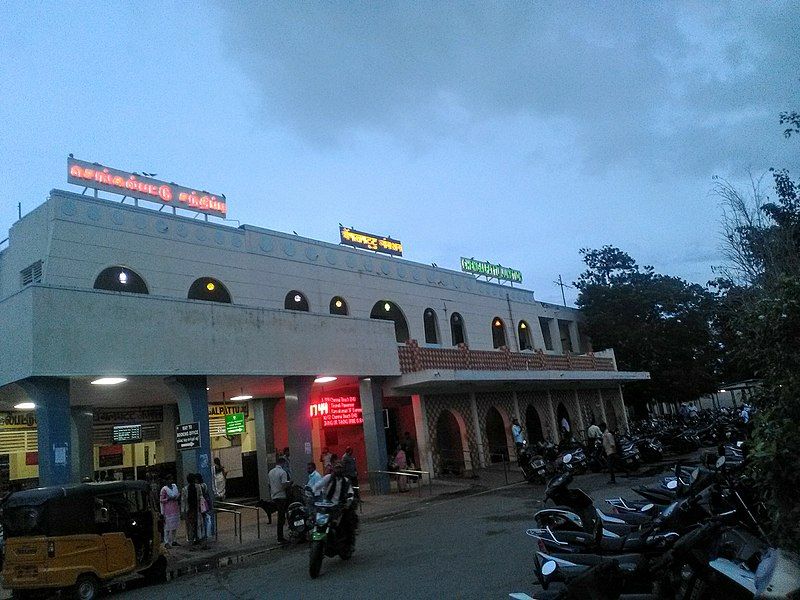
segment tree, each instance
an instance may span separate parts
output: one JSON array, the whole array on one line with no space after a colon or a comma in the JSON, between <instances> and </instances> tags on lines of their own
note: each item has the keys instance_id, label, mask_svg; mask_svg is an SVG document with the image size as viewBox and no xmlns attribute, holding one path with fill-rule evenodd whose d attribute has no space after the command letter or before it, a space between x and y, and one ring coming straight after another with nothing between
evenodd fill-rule
<instances>
[{"instance_id":1,"label":"tree","mask_svg":"<svg viewBox=\"0 0 800 600\"><path fill-rule=\"evenodd\" d=\"M584 314L587 332L596 348L613 347L621 370L650 371L651 380L645 384L629 385L626 391L627 400L639 409L649 400L669 402L689 401L716 389L714 370L716 351L711 324L715 299L705 288L678 278L655 273L652 266L641 267L625 252L613 246L605 246L598 250L584 248L580 251L588 268L575 284L579 291L577 305Z\"/></svg>"}]
</instances>

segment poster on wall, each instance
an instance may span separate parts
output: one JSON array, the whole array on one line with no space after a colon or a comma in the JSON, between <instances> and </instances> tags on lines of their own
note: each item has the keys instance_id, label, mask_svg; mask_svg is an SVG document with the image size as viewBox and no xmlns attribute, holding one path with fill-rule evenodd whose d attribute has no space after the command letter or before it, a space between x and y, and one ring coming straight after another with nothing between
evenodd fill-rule
<instances>
[{"instance_id":1,"label":"poster on wall","mask_svg":"<svg viewBox=\"0 0 800 600\"><path fill-rule=\"evenodd\" d=\"M104 446L99 447L99 467L106 467L123 466L123 446L120 444L114 444L116 445Z\"/></svg>"}]
</instances>

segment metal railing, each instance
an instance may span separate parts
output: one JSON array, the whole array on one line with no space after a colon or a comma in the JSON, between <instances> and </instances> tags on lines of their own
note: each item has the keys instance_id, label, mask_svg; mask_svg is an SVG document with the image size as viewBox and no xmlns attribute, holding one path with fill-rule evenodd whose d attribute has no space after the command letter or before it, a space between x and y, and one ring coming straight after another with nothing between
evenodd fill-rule
<instances>
[{"instance_id":1,"label":"metal railing","mask_svg":"<svg viewBox=\"0 0 800 600\"><path fill-rule=\"evenodd\" d=\"M215 531L215 540L218 540L218 533L219 529L217 516L221 513L228 513L234 515L234 537L238 536L240 544L242 543L242 513L239 511L220 508L214 508L216 524Z\"/></svg>"},{"instance_id":2,"label":"metal railing","mask_svg":"<svg viewBox=\"0 0 800 600\"><path fill-rule=\"evenodd\" d=\"M426 474L428 477L428 483L429 495L432 495L432 477L430 471L410 470L405 470L392 471L386 470L381 470L369 471L367 475L381 475L396 476L398 479L398 488L399 486L399 477L403 476L404 477L413 478L416 484L420 498L422 495L422 479ZM373 484L371 480L371 488Z\"/></svg>"},{"instance_id":3,"label":"metal railing","mask_svg":"<svg viewBox=\"0 0 800 600\"><path fill-rule=\"evenodd\" d=\"M261 537L260 516L261 510L259 507L236 503L224 501L215 501L215 505L220 506L238 509L245 509L255 511L256 515L257 527L257 536L259 540Z\"/></svg>"}]
</instances>

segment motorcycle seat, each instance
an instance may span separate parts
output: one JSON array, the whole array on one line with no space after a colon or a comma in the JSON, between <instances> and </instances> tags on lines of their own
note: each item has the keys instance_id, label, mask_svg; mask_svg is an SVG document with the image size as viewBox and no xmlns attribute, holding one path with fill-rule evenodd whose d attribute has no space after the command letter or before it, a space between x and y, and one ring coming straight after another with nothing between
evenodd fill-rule
<instances>
[{"instance_id":1,"label":"motorcycle seat","mask_svg":"<svg viewBox=\"0 0 800 600\"><path fill-rule=\"evenodd\" d=\"M608 556L593 554L585 554L581 553L569 554L552 553L548 556L580 565L593 566L610 560ZM638 564L642 557L640 554L626 554L622 555L616 555L612 558L622 564L629 564L633 565Z\"/></svg>"},{"instance_id":2,"label":"motorcycle seat","mask_svg":"<svg viewBox=\"0 0 800 600\"><path fill-rule=\"evenodd\" d=\"M614 554L619 553L630 553L640 551L644 545L644 541L638 533L633 533L627 536L616 538L602 538L600 545L601 550L606 553Z\"/></svg>"}]
</instances>

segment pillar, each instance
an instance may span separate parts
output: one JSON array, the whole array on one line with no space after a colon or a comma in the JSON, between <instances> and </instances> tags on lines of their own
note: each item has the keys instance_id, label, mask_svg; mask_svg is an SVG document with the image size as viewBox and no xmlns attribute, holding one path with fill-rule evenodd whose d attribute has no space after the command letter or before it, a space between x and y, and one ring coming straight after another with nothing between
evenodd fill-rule
<instances>
[{"instance_id":1,"label":"pillar","mask_svg":"<svg viewBox=\"0 0 800 600\"><path fill-rule=\"evenodd\" d=\"M72 480L71 455L70 451L72 442L69 397L69 379L46 377L32 377L18 382L36 406L39 472L39 486L68 485Z\"/></svg>"},{"instance_id":2,"label":"pillar","mask_svg":"<svg viewBox=\"0 0 800 600\"><path fill-rule=\"evenodd\" d=\"M415 424L415 432L417 444L419 469L434 474L434 465L428 426L427 416L425 410L424 398L419 395L412 395L411 398Z\"/></svg>"},{"instance_id":3,"label":"pillar","mask_svg":"<svg viewBox=\"0 0 800 600\"><path fill-rule=\"evenodd\" d=\"M382 389L380 380L373 378L365 378L360 380L359 387L363 421L363 427L368 471L374 471L385 470L388 462L388 457L386 445L386 437L383 420ZM389 489L388 476L382 475L371 478L372 492L382 494L388 493Z\"/></svg>"},{"instance_id":4,"label":"pillar","mask_svg":"<svg viewBox=\"0 0 800 600\"><path fill-rule=\"evenodd\" d=\"M598 415L602 422L608 423L606 416L605 407L602 395L601 389L599 388L596 390L598 398L598 403L600 410L600 415ZM597 424L599 425L599 421Z\"/></svg>"},{"instance_id":5,"label":"pillar","mask_svg":"<svg viewBox=\"0 0 800 600\"><path fill-rule=\"evenodd\" d=\"M560 439L560 429L558 421L556 417L555 411L550 390L548 388L547 392L547 412L555 439L549 440L550 441L557 444Z\"/></svg>"},{"instance_id":6,"label":"pillar","mask_svg":"<svg viewBox=\"0 0 800 600\"><path fill-rule=\"evenodd\" d=\"M71 407L71 441L72 445L71 478L73 482L92 481L94 472L93 441L93 408L89 406Z\"/></svg>"},{"instance_id":7,"label":"pillar","mask_svg":"<svg viewBox=\"0 0 800 600\"><path fill-rule=\"evenodd\" d=\"M621 419L622 423L618 423L618 428L626 432L629 432L629 425L627 411L625 405L621 386L618 386L618 403L619 409L618 416L619 414L618 420Z\"/></svg>"},{"instance_id":8,"label":"pillar","mask_svg":"<svg viewBox=\"0 0 800 600\"><path fill-rule=\"evenodd\" d=\"M553 350L559 353L563 353L564 349L561 340L560 330L558 324L558 318L551 318L546 320L549 327L551 339Z\"/></svg>"},{"instance_id":9,"label":"pillar","mask_svg":"<svg viewBox=\"0 0 800 600\"><path fill-rule=\"evenodd\" d=\"M573 423L572 432L573 438L577 440L584 440L588 426L585 421L583 413L583 407L581 404L577 388L574 391L574 402L577 413L577 432L576 430L575 423Z\"/></svg>"},{"instance_id":10,"label":"pillar","mask_svg":"<svg viewBox=\"0 0 800 600\"><path fill-rule=\"evenodd\" d=\"M252 400L254 411L254 423L255 429L259 495L260 499L270 499L268 476L269 469L275 464L274 417L274 410L279 398L261 398Z\"/></svg>"},{"instance_id":11,"label":"pillar","mask_svg":"<svg viewBox=\"0 0 800 600\"><path fill-rule=\"evenodd\" d=\"M522 420L517 392L512 390L512 394L515 414L516 419L521 422Z\"/></svg>"},{"instance_id":12,"label":"pillar","mask_svg":"<svg viewBox=\"0 0 800 600\"><path fill-rule=\"evenodd\" d=\"M473 424L477 437L478 467L483 468L489 466L485 456L485 450L483 442L483 434L477 409L476 392L470 392L470 403L471 417L473 420Z\"/></svg>"},{"instance_id":13,"label":"pillar","mask_svg":"<svg viewBox=\"0 0 800 600\"><path fill-rule=\"evenodd\" d=\"M286 406L286 418L288 434L288 444L290 451L290 468L293 479L298 483L306 478L306 463L313 459L312 448L312 420L310 415L311 393L314 377L307 377L293 376L284 378L284 391Z\"/></svg>"},{"instance_id":14,"label":"pillar","mask_svg":"<svg viewBox=\"0 0 800 600\"><path fill-rule=\"evenodd\" d=\"M188 450L176 450L176 464L179 488L184 485L187 473L200 473L205 483L210 486L213 480L211 462L211 443L209 429L207 389L207 376L180 376L167 378L165 381L177 398L179 424L183 424L197 422L199 426L200 440L200 447ZM175 437L177 433L173 430L167 434Z\"/></svg>"}]
</instances>

